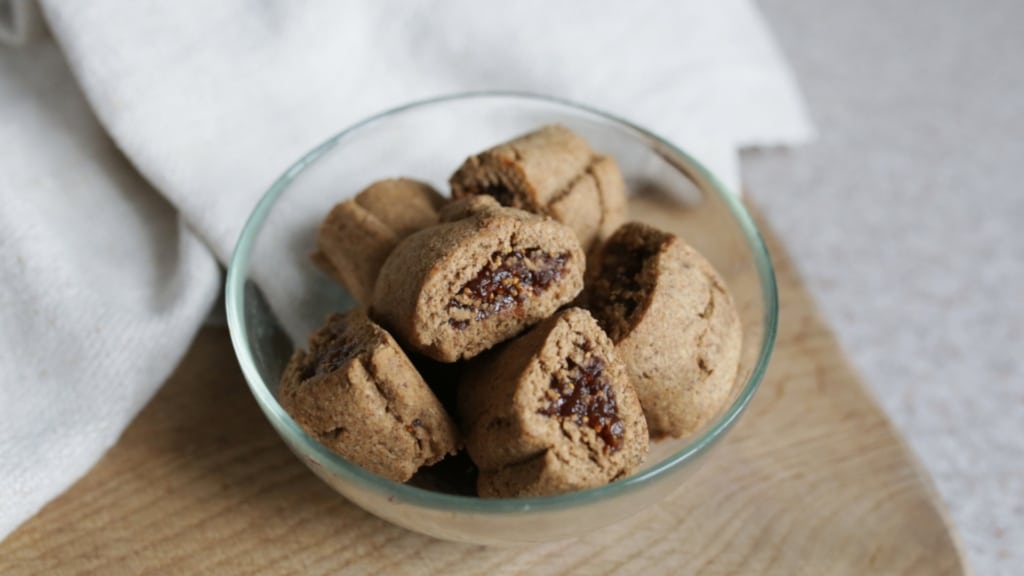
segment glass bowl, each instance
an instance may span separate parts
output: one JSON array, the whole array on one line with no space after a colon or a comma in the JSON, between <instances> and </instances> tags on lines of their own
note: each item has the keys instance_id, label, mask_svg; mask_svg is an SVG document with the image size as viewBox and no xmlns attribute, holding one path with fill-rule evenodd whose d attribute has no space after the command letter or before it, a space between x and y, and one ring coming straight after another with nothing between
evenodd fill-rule
<instances>
[{"instance_id":1,"label":"glass bowl","mask_svg":"<svg viewBox=\"0 0 1024 576\"><path fill-rule=\"evenodd\" d=\"M581 527L591 530L609 525L658 502L683 486L688 475L741 415L761 381L773 347L777 321L777 297L773 270L764 242L742 203L690 156L649 131L614 116L570 102L528 94L487 92L452 95L413 103L370 117L337 134L298 160L271 187L257 205L242 231L229 268L226 286L227 314L233 345L246 380L263 413L291 450L315 473L344 497L380 518L434 537L480 544L544 542L578 535ZM516 499L485 499L435 492L379 477L335 455L304 432L279 405L274 395L283 368L296 344L301 346L329 312L352 308L353 300L311 264L316 227L331 206L381 178L410 175L447 191L447 179L468 155L547 123L563 123L590 141L594 149L616 157L632 193L631 209L652 223L675 231L707 256L728 283L739 310L744 332L741 364L729 402L712 422L690 437L654 442L645 464L636 474L606 486L557 496Z\"/></svg>"}]
</instances>

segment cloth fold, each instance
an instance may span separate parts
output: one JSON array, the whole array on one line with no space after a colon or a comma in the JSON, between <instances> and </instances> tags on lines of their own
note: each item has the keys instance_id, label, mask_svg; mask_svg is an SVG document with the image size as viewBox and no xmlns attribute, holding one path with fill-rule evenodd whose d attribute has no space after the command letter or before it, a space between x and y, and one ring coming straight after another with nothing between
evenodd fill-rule
<instances>
[{"instance_id":1,"label":"cloth fold","mask_svg":"<svg viewBox=\"0 0 1024 576\"><path fill-rule=\"evenodd\" d=\"M135 172L96 122L54 44L38 42L15 53L0 48L0 331L0 500L0 537L6 534L87 471L103 454L179 361L217 296L220 275L215 259L170 205Z\"/></svg>"},{"instance_id":2,"label":"cloth fold","mask_svg":"<svg viewBox=\"0 0 1024 576\"><path fill-rule=\"evenodd\" d=\"M16 45L23 45L40 35L43 28L43 23L38 11L37 6L33 0L0 0L0 44Z\"/></svg>"},{"instance_id":3,"label":"cloth fold","mask_svg":"<svg viewBox=\"0 0 1024 576\"><path fill-rule=\"evenodd\" d=\"M41 38L20 49L0 48L0 190L4 204L0 225L0 301L4 320L0 329L0 418L8 423L0 433L0 484L7 488L0 504L0 538L79 477L97 460L174 367L214 300L219 280L216 262L226 263L242 225L259 196L288 165L320 141L365 116L414 99L465 90L510 89L549 94L590 104L649 127L702 159L732 190L739 190L737 151L743 146L797 144L814 136L794 83L757 10L746 0L611 3L527 1L498 5L467 1L292 2L288 1L192 3L43 0L43 13L70 67L70 74L49 39Z\"/></svg>"}]
</instances>

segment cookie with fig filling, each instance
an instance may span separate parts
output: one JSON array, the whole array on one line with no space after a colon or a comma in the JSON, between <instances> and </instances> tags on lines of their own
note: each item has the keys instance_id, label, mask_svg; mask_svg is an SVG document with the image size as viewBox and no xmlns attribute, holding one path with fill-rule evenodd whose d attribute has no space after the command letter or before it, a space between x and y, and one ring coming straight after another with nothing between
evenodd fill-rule
<instances>
[{"instance_id":1,"label":"cookie with fig filling","mask_svg":"<svg viewBox=\"0 0 1024 576\"><path fill-rule=\"evenodd\" d=\"M616 231L593 258L594 267L588 271L587 306L615 343L617 355L625 362L645 413L652 436L680 437L693 433L717 415L729 399L739 363L742 335L738 314L724 281L707 260L679 237L640 223L628 223Z\"/></svg>"},{"instance_id":2,"label":"cookie with fig filling","mask_svg":"<svg viewBox=\"0 0 1024 576\"><path fill-rule=\"evenodd\" d=\"M437 463L447 454L455 454L459 446L457 430L454 422L393 338L383 329L371 321L361 308L342 315L334 314L310 337L308 349L296 351L284 371L278 391L279 403L305 431L329 449L367 470L398 482L406 482L422 467Z\"/></svg>"},{"instance_id":3,"label":"cookie with fig filling","mask_svg":"<svg viewBox=\"0 0 1024 576\"><path fill-rule=\"evenodd\" d=\"M314 263L346 288L358 302L368 304L372 298L374 284L380 267L400 240L414 232L438 223L438 211L447 200L427 184L407 178L377 181L354 197L333 207L320 226L317 239L317 250L313 256Z\"/></svg>"},{"instance_id":4,"label":"cookie with fig filling","mask_svg":"<svg viewBox=\"0 0 1024 576\"><path fill-rule=\"evenodd\" d=\"M464 211L464 217L422 230L404 239L385 261L376 282L372 311L373 317L412 350L441 362L451 362L468 359L514 336L547 317L577 296L582 289L585 256L573 231L556 221L519 210L491 205Z\"/></svg>"},{"instance_id":5,"label":"cookie with fig filling","mask_svg":"<svg viewBox=\"0 0 1024 576\"><path fill-rule=\"evenodd\" d=\"M454 199L480 195L493 197L502 205L519 208L542 215L549 215L573 229L586 251L624 222L626 211L625 183L617 164L613 158L595 153L585 140L564 126L549 125L469 157L449 180Z\"/></svg>"},{"instance_id":6,"label":"cookie with fig filling","mask_svg":"<svg viewBox=\"0 0 1024 576\"><path fill-rule=\"evenodd\" d=\"M465 432L467 451L479 470L478 491L481 497L515 497L551 495L603 485L631 474L640 465L648 450L649 439L643 412L627 374L625 365L617 358L613 344L587 311L571 307L538 325L524 335L470 363L459 387L459 409Z\"/></svg>"}]
</instances>

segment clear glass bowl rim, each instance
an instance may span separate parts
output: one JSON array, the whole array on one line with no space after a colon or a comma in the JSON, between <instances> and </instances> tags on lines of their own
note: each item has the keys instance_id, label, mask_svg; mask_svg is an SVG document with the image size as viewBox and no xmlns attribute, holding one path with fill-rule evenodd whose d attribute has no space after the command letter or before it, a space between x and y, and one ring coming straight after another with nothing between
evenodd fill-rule
<instances>
[{"instance_id":1,"label":"clear glass bowl rim","mask_svg":"<svg viewBox=\"0 0 1024 576\"><path fill-rule=\"evenodd\" d=\"M385 496L416 506L445 511L459 511L480 514L509 514L572 508L640 489L672 470L682 467L705 452L731 428L748 404L763 378L774 347L778 318L778 298L774 271L766 245L751 216L737 196L731 193L698 161L663 138L618 116L565 99L519 91L474 91L450 94L411 102L373 115L346 128L305 154L279 177L258 202L243 228L230 261L225 286L226 311L231 340L245 379L260 408L278 431L294 440L304 451L315 454L328 471ZM279 197L299 174L344 139L356 136L362 130L383 119L417 108L469 99L508 99L548 105L608 122L635 134L675 155L686 165L687 173L703 191L717 194L738 222L753 254L760 282L765 316L761 346L755 366L736 399L723 415L682 449L646 470L605 486L554 496L510 499L487 499L441 493L394 482L369 472L333 453L306 434L281 407L258 371L249 347L244 315L246 302L245 287L251 250L256 236Z\"/></svg>"}]
</instances>

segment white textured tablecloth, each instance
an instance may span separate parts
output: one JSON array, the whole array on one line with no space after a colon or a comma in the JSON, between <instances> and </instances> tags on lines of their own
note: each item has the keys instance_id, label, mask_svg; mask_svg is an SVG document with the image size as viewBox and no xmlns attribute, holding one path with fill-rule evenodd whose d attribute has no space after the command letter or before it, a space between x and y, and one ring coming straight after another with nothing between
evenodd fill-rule
<instances>
[{"instance_id":1,"label":"white textured tablecloth","mask_svg":"<svg viewBox=\"0 0 1024 576\"><path fill-rule=\"evenodd\" d=\"M812 133L788 73L758 13L747 0L598 2L364 2L221 1L141 2L45 0L43 13L69 64L70 72L52 42L27 25L1 37L23 42L22 48L0 47L0 423L0 538L74 481L98 459L173 368L214 301L220 280L216 262L225 263L247 214L263 190L302 153L359 118L412 99L467 89L520 89L580 100L650 126L702 158L732 189L738 189L737 150L742 146L796 143ZM28 0L0 0L0 15L27 14Z\"/></svg>"}]
</instances>

